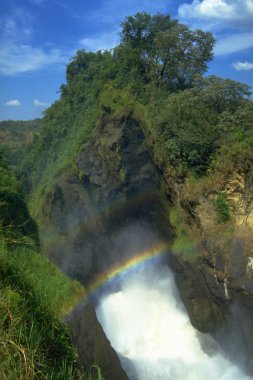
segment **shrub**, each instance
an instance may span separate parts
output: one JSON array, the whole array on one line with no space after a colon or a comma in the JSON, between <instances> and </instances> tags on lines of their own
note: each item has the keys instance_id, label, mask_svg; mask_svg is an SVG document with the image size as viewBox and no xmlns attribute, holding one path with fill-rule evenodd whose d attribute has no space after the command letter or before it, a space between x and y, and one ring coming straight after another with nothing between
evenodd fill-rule
<instances>
[{"instance_id":1,"label":"shrub","mask_svg":"<svg viewBox=\"0 0 253 380\"><path fill-rule=\"evenodd\" d=\"M214 202L214 206L216 211L217 219L218 223L223 223L227 222L230 218L230 212L226 193L222 192L219 192L216 197Z\"/></svg>"}]
</instances>

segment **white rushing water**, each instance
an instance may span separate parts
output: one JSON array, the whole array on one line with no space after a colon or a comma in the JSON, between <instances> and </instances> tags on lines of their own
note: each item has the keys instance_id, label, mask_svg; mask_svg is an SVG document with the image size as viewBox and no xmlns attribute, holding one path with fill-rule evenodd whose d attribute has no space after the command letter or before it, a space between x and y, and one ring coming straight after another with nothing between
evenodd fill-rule
<instances>
[{"instance_id":1,"label":"white rushing water","mask_svg":"<svg viewBox=\"0 0 253 380\"><path fill-rule=\"evenodd\" d=\"M121 291L104 296L96 310L98 318L104 330L112 345L122 358L122 365L128 374L130 380L249 380L253 378L247 376L234 364L225 357L210 337L205 336L205 347L199 343L201 334L193 328L175 288L173 277L169 270L163 267L156 272L146 269L123 280Z\"/></svg>"}]
</instances>

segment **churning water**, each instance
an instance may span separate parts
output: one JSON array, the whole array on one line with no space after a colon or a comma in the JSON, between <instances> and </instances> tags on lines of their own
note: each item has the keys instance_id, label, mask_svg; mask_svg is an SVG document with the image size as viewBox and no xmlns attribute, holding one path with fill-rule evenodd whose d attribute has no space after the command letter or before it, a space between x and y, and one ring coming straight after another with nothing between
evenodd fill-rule
<instances>
[{"instance_id":1,"label":"churning water","mask_svg":"<svg viewBox=\"0 0 253 380\"><path fill-rule=\"evenodd\" d=\"M122 281L120 291L104 296L97 307L97 316L114 348L118 353L121 359L122 365L131 380L249 380L253 378L246 375L234 364L227 359L211 338L196 331L192 326L176 291L173 277L170 271L165 266L154 270L149 268L125 277Z\"/></svg>"}]
</instances>

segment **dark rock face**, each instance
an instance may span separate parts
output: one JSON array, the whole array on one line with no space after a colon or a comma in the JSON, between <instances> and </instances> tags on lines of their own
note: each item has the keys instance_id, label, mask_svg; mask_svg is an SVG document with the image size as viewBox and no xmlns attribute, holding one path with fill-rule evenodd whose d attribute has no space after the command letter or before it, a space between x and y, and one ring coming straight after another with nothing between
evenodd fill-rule
<instances>
[{"instance_id":1,"label":"dark rock face","mask_svg":"<svg viewBox=\"0 0 253 380\"><path fill-rule=\"evenodd\" d=\"M59 178L52 191L47 194L47 201L42 215L43 225L40 232L42 246L46 253L64 272L86 284L90 282L97 275L105 271L113 265L120 265L132 255L170 237L170 230L165 213L165 209L160 192L160 184L157 174L146 147L144 135L138 122L130 117L119 120L104 120L94 131L88 142L80 150L76 161L77 173L69 172ZM131 244L125 235L132 235Z\"/></svg>"},{"instance_id":2,"label":"dark rock face","mask_svg":"<svg viewBox=\"0 0 253 380\"><path fill-rule=\"evenodd\" d=\"M234 172L224 177L219 189L208 188L196 197L192 198L185 196L184 184L176 179L171 179L164 176L165 188L173 195L172 203L181 206L184 212L184 217L192 233L192 241L198 253L193 259L185 254L183 248L181 253L171 257L171 265L174 270L178 288L192 323L199 331L211 333L233 360L240 363L253 375L253 251L253 217L252 180L247 179L246 174ZM229 222L222 224L217 222L217 216L214 203L218 191L226 192L231 213Z\"/></svg>"},{"instance_id":3,"label":"dark rock face","mask_svg":"<svg viewBox=\"0 0 253 380\"><path fill-rule=\"evenodd\" d=\"M97 319L93 305L84 304L79 306L65 319L70 329L72 341L77 349L78 355L78 362L80 366L84 371L88 368L92 371L92 366L97 365L102 371L103 376L107 379L114 380L128 380L128 378L121 366L119 358L107 339L103 330ZM96 374L96 370L94 367L94 371Z\"/></svg>"},{"instance_id":4,"label":"dark rock face","mask_svg":"<svg viewBox=\"0 0 253 380\"><path fill-rule=\"evenodd\" d=\"M200 260L196 263L190 263L172 256L171 259L171 267L173 268L178 289L189 315L192 325L200 331L210 333L235 362L238 363L251 374L253 374L253 362L252 358L253 348L253 296L246 287L246 282L244 282L244 288L238 285L238 278L229 278L229 281L218 273L215 267L205 260ZM242 281L239 265L238 270L234 269ZM243 263L243 255L241 258Z\"/></svg>"},{"instance_id":5,"label":"dark rock face","mask_svg":"<svg viewBox=\"0 0 253 380\"><path fill-rule=\"evenodd\" d=\"M179 292L189 314L193 326L202 332L213 332L225 322L227 310L226 300L218 297L218 287L214 278L209 277L205 271L204 266L199 263L198 265L183 261L173 256L171 259L171 265L174 271L177 285ZM216 298L213 299L210 292L211 286L213 289L213 294L216 294Z\"/></svg>"}]
</instances>

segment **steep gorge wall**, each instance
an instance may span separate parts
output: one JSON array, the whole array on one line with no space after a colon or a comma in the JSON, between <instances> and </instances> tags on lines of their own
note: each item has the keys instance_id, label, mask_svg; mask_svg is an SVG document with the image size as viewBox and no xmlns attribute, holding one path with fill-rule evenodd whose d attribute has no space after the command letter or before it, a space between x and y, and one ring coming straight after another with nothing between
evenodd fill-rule
<instances>
[{"instance_id":1,"label":"steep gorge wall","mask_svg":"<svg viewBox=\"0 0 253 380\"><path fill-rule=\"evenodd\" d=\"M76 158L76 169L62 174L55 183L51 191L46 194L40 218L40 239L43 252L70 277L80 280L87 288L92 288L97 278L102 277L106 280L105 274L113 268L119 267L131 258L161 243L171 240L172 230L169 224L165 205L160 193L160 181L145 144L145 137L139 122L130 115L120 118L114 118L106 114L93 132L88 142L82 146ZM87 305L79 307L67 320L71 329L73 341L78 350L80 364L84 367L96 363L100 366L105 377L112 380L125 379L125 374L120 367L118 358L106 338L91 306Z\"/></svg>"},{"instance_id":2,"label":"steep gorge wall","mask_svg":"<svg viewBox=\"0 0 253 380\"><path fill-rule=\"evenodd\" d=\"M130 255L162 241L170 239L171 231L160 191L159 179L146 147L144 135L139 123L131 117L119 119L105 118L94 131L88 142L80 149L76 161L76 170L66 172L59 178L50 192L46 195L45 202L41 215L40 238L44 252L60 267L68 274L86 284L90 282L94 276L106 270L110 266L124 262ZM129 247L127 235L130 230L136 231L136 244L132 241L133 247Z\"/></svg>"},{"instance_id":3,"label":"steep gorge wall","mask_svg":"<svg viewBox=\"0 0 253 380\"><path fill-rule=\"evenodd\" d=\"M184 189L182 185L178 186L176 178L168 178L162 170L157 170L145 143L145 136L140 122L130 115L120 118L105 114L99 125L95 128L89 140L80 150L76 159L76 170L66 172L59 177L54 186L46 196L45 206L42 210L40 236L44 252L65 272L88 286L100 275L112 267L119 266L132 256L162 241L171 241L173 234L172 228L168 220L168 209L180 203ZM190 227L198 231L198 240L193 233L192 238L196 253L193 258L187 258L183 252L174 252L168 258L173 269L180 293L193 325L202 332L211 332L226 350L252 370L253 332L252 245L252 210L250 206L250 193L248 185L236 192L235 182L231 181L223 184L220 190L226 190L231 197L230 204L234 220L232 229L231 224L223 226L216 223L213 199L217 191L200 194L193 204L185 202L181 204ZM160 179L169 198L166 206L161 194Z\"/></svg>"},{"instance_id":4,"label":"steep gorge wall","mask_svg":"<svg viewBox=\"0 0 253 380\"><path fill-rule=\"evenodd\" d=\"M190 232L198 254L193 259L182 250L173 255L171 264L176 276L177 285L193 325L201 331L210 333L219 341L221 345L235 360L239 362L252 373L253 369L252 355L253 351L253 269L252 265L253 257L253 223L252 180L250 172L243 173L235 172L223 176L221 183L215 182L214 187L210 185L202 190L192 202L186 200L185 195L186 190L183 185L177 186L177 195L174 201L183 208L184 217L188 220ZM229 221L222 223L217 222L217 211L215 207L215 198L222 192L226 194L230 215ZM175 193L175 187L171 190L171 181L167 181L167 191Z\"/></svg>"}]
</instances>

